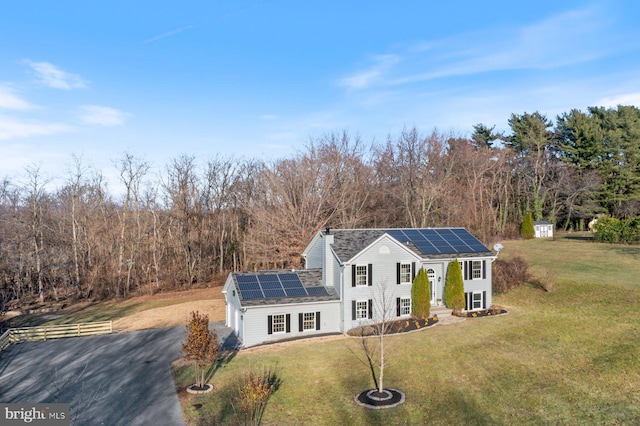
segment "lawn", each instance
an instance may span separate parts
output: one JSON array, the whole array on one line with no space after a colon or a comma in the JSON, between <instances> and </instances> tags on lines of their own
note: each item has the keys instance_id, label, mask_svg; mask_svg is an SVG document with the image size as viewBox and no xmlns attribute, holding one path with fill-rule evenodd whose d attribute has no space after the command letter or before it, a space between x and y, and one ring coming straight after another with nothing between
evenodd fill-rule
<instances>
[{"instance_id":1,"label":"lawn","mask_svg":"<svg viewBox=\"0 0 640 426\"><path fill-rule=\"evenodd\" d=\"M185 399L184 414L191 424L236 423L230 403L239 375L248 369L275 368L282 383L269 400L262 424L516 424L640 424L640 247L598 244L570 235L551 240L507 241L501 257L520 255L526 258L538 278L552 277L553 291L546 292L535 286L526 285L494 298L494 302L507 308L510 314L501 316L466 320L456 324L432 327L420 332L387 337L390 364L385 371L385 385L404 391L407 402L393 409L369 410L355 404L354 395L374 385L355 338L340 337L329 340L310 340L243 351L217 369L211 380L216 386L214 393ZM179 388L191 383L189 367L175 368L175 377Z\"/></svg>"}]
</instances>

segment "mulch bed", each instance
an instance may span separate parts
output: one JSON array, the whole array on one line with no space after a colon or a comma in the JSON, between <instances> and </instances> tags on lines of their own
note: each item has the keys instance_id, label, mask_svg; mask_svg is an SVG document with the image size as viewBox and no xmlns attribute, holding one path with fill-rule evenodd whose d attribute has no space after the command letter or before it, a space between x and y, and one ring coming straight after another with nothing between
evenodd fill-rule
<instances>
[{"instance_id":1,"label":"mulch bed","mask_svg":"<svg viewBox=\"0 0 640 426\"><path fill-rule=\"evenodd\" d=\"M427 319L417 318L411 318L396 320L390 322L388 332L385 334L395 334L408 332L425 328L435 325L438 321L437 315ZM364 326L349 330L347 334L351 336L370 336L377 335L374 328L370 325Z\"/></svg>"},{"instance_id":2,"label":"mulch bed","mask_svg":"<svg viewBox=\"0 0 640 426\"><path fill-rule=\"evenodd\" d=\"M355 397L355 401L360 405L365 407L374 409L391 408L403 403L404 403L405 399L404 393L398 390L394 389L385 388L381 394L377 389L371 389L360 393Z\"/></svg>"},{"instance_id":3,"label":"mulch bed","mask_svg":"<svg viewBox=\"0 0 640 426\"><path fill-rule=\"evenodd\" d=\"M453 311L452 314L459 317L472 318L480 317L495 316L505 314L509 312L505 309L499 308L493 308L489 309L475 311Z\"/></svg>"}]
</instances>

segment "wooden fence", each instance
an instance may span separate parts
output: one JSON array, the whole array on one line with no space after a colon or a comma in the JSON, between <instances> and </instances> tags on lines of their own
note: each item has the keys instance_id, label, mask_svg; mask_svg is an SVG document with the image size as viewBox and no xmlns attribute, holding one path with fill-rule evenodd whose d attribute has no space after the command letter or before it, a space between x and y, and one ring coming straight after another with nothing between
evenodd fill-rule
<instances>
[{"instance_id":1,"label":"wooden fence","mask_svg":"<svg viewBox=\"0 0 640 426\"><path fill-rule=\"evenodd\" d=\"M96 322L72 324L32 327L12 328L6 331L0 338L0 351L4 349L8 344L50 339L96 335L105 334L109 334L113 332L112 321L105 321L101 322Z\"/></svg>"}]
</instances>

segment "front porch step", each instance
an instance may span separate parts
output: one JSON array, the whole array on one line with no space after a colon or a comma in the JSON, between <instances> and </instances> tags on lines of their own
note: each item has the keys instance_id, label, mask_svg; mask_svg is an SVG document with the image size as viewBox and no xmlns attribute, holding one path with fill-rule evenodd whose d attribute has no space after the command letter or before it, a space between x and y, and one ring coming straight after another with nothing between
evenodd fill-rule
<instances>
[{"instance_id":1,"label":"front porch step","mask_svg":"<svg viewBox=\"0 0 640 426\"><path fill-rule=\"evenodd\" d=\"M445 306L439 305L441 306L431 306L430 310L430 314L433 315L451 315L452 311L453 310L449 309Z\"/></svg>"}]
</instances>

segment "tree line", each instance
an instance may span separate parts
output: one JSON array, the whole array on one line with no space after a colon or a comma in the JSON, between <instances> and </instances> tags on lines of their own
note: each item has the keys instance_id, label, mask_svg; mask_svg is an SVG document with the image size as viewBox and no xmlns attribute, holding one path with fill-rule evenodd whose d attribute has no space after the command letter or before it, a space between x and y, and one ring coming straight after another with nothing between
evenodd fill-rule
<instances>
[{"instance_id":1,"label":"tree line","mask_svg":"<svg viewBox=\"0 0 640 426\"><path fill-rule=\"evenodd\" d=\"M221 281L229 271L303 267L300 253L317 230L326 228L464 226L486 243L517 235L521 220L530 211L536 220L547 218L563 229L582 229L595 214L605 213L624 219L640 212L640 109L621 105L612 109L593 107L584 112L576 110L556 116L555 124L540 112L510 115L508 134L494 132L495 126L477 124L470 138L434 131L424 134L415 128L407 128L381 142L364 142L359 136L340 131L310 140L302 150L286 158L271 161L217 156L206 160L183 154L156 171L145 159L124 152L115 163L123 193L112 195L100 170L90 168L81 157L73 157L62 185L53 190L38 166L29 166L22 177L5 177L0 183L0 294L3 305L11 301L117 298Z\"/></svg>"}]
</instances>

